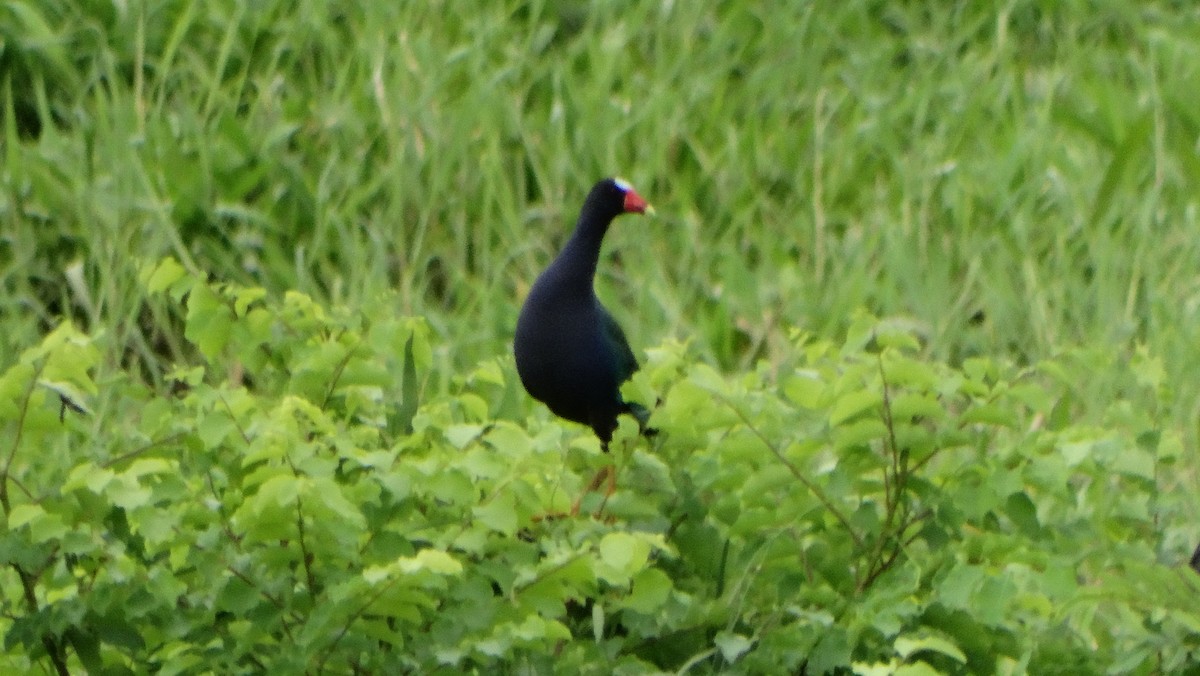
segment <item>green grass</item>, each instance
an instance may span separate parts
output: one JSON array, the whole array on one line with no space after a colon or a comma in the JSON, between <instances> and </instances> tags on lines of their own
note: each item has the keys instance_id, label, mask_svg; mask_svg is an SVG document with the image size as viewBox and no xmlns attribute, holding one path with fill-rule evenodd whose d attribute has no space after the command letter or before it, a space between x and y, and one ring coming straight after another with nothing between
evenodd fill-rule
<instances>
[{"instance_id":1,"label":"green grass","mask_svg":"<svg viewBox=\"0 0 1200 676\"><path fill-rule=\"evenodd\" d=\"M1142 343L1166 362L1172 394L1163 418L1186 433L1191 460L1184 479L1195 486L1195 439L1200 416L1200 289L1196 185L1200 185L1200 12L1183 3L1010 1L998 9L967 3L799 3L759 10L736 2L489 3L469 9L450 3L365 3L338 8L316 2L198 3L16 2L0 8L0 101L4 115L0 203L0 354L13 355L66 315L105 335L109 364L128 363L153 383L183 351L178 319L144 298L136 282L139 267L168 254L217 278L307 292L330 302L426 316L438 336L435 358L446 385L452 372L507 350L519 300L566 235L587 187L600 175L622 173L657 205L658 220L623 218L611 232L599 286L639 349L672 337L690 340L698 354L731 372L779 359L788 326L836 337L857 308L916 322L934 356L954 361L977 353L1031 362L1079 345L1123 361ZM1098 415L1113 392L1100 368L1093 382L1081 382L1077 416Z\"/></svg>"}]
</instances>

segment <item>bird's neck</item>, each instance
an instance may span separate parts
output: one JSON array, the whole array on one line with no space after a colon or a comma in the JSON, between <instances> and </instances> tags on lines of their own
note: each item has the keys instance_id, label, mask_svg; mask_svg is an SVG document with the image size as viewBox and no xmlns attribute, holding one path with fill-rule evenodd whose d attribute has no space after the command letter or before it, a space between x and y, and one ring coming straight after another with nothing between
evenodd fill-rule
<instances>
[{"instance_id":1,"label":"bird's neck","mask_svg":"<svg viewBox=\"0 0 1200 676\"><path fill-rule=\"evenodd\" d=\"M581 220L560 254L557 262L564 281L591 290L603 238L608 228L609 222L601 222L585 219Z\"/></svg>"}]
</instances>

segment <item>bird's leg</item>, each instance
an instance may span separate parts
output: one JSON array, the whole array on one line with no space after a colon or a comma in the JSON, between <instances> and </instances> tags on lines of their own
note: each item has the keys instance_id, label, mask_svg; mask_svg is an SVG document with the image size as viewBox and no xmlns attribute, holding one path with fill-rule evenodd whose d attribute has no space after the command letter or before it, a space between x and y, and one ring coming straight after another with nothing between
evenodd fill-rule
<instances>
[{"instance_id":1,"label":"bird's leg","mask_svg":"<svg viewBox=\"0 0 1200 676\"><path fill-rule=\"evenodd\" d=\"M599 479L601 474L607 474L607 486L601 503L594 515L597 519L601 516L608 500L615 491L616 487L616 469L614 465L608 465L598 473L596 479Z\"/></svg>"},{"instance_id":2,"label":"bird's leg","mask_svg":"<svg viewBox=\"0 0 1200 676\"><path fill-rule=\"evenodd\" d=\"M599 470L587 486L574 503L570 512L571 516L575 516L579 513L583 499L590 493L598 489L608 479L608 486L605 495L597 514L603 511L604 506L608 498L615 490L615 473L611 465L607 465Z\"/></svg>"}]
</instances>

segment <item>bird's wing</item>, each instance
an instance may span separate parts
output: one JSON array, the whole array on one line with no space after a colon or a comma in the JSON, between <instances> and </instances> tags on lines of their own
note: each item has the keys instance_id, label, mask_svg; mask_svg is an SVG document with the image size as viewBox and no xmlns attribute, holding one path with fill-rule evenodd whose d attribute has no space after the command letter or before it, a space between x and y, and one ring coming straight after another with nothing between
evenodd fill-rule
<instances>
[{"instance_id":1,"label":"bird's wing","mask_svg":"<svg viewBox=\"0 0 1200 676\"><path fill-rule=\"evenodd\" d=\"M606 309L601 306L600 313L604 335L614 350L617 359L618 377L618 382L621 383L628 379L639 367L638 361L633 353L621 327Z\"/></svg>"},{"instance_id":2,"label":"bird's wing","mask_svg":"<svg viewBox=\"0 0 1200 676\"><path fill-rule=\"evenodd\" d=\"M631 377L634 372L638 370L639 365L620 326L607 310L600 306L603 330L606 337L615 350L619 372L619 378L618 382L622 383ZM633 415L637 420L640 429L643 434L650 436L657 434L657 430L647 426L651 412L639 404L630 402L623 403L624 411Z\"/></svg>"}]
</instances>

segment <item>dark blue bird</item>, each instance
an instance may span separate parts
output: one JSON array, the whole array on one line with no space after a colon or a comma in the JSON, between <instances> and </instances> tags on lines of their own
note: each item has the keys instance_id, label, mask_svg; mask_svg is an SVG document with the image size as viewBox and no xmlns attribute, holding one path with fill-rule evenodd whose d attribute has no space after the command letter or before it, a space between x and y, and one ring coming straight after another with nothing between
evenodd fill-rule
<instances>
[{"instance_id":1,"label":"dark blue bird","mask_svg":"<svg viewBox=\"0 0 1200 676\"><path fill-rule=\"evenodd\" d=\"M573 234L559 255L536 280L520 312L513 345L518 373L527 392L561 418L591 426L606 452L620 413L634 414L643 430L649 413L642 407L623 401L619 387L640 367L622 330L594 293L593 283L602 241L611 223L619 214L654 212L644 199L624 180L611 178L598 181L587 196Z\"/></svg>"}]
</instances>

